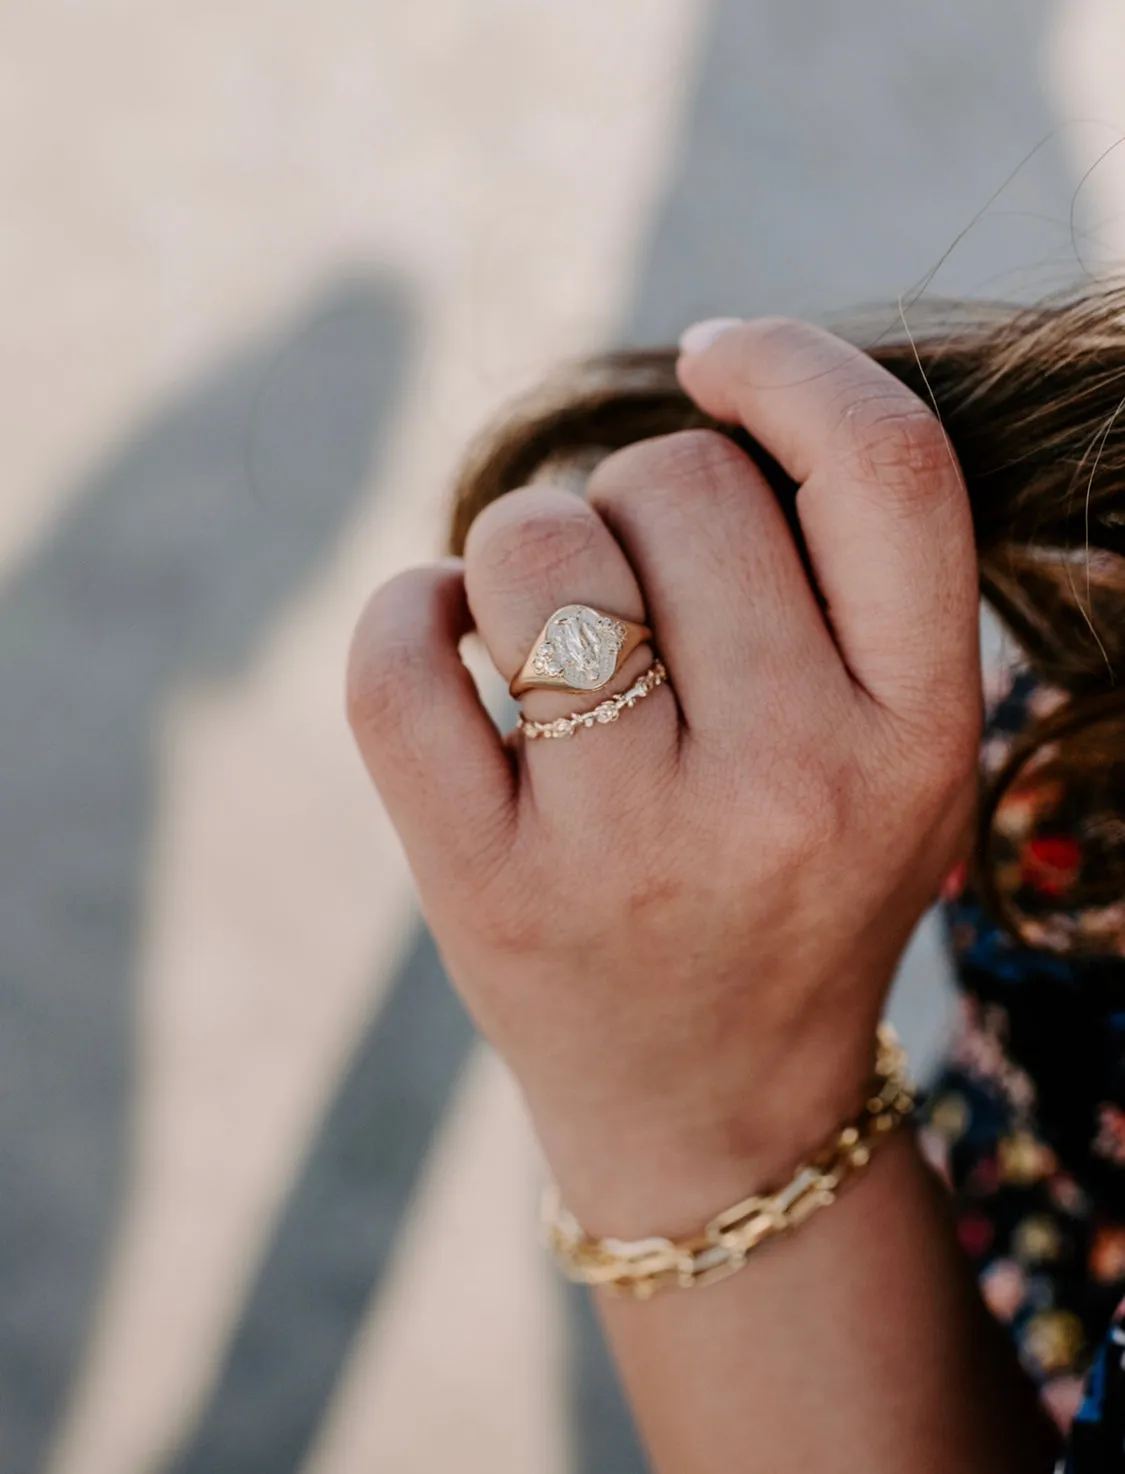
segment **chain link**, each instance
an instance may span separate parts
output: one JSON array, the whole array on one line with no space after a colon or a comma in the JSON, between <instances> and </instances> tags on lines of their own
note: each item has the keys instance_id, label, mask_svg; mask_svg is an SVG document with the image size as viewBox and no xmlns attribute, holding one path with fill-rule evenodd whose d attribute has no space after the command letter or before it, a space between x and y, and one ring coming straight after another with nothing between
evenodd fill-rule
<instances>
[{"instance_id":1,"label":"chain link","mask_svg":"<svg viewBox=\"0 0 1125 1474\"><path fill-rule=\"evenodd\" d=\"M868 1164L874 1146L905 1121L915 1106L915 1089L910 1079L906 1053L891 1026L883 1022L878 1031L876 1064L864 1109L809 1162L800 1166L788 1184L775 1193L748 1197L715 1215L696 1236L677 1241L658 1236L632 1241L590 1237L562 1203L557 1188L547 1188L542 1212L547 1244L563 1272L572 1280L638 1299L646 1299L664 1288L693 1288L719 1281L736 1272L762 1242L796 1227L821 1208L832 1204L845 1183Z\"/></svg>"}]
</instances>

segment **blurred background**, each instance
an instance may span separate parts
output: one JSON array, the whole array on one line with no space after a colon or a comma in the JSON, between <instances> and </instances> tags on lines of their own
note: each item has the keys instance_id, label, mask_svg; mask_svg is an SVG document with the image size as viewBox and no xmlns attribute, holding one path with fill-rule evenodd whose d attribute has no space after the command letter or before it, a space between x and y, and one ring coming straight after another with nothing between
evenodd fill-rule
<instances>
[{"instance_id":1,"label":"blurred background","mask_svg":"<svg viewBox=\"0 0 1125 1474\"><path fill-rule=\"evenodd\" d=\"M775 310L817 316L879 302L890 326L941 293L1028 298L1125 256L1124 13L1116 0L852 0L430 0L322 0L318 3L39 0L0 13L0 1172L0 1471L20 1474L638 1474L642 1466L584 1302L559 1287L535 1243L538 1164L511 1085L447 992L393 834L361 775L342 717L342 669L351 622L373 584L439 548L451 475L465 440L513 394L563 357L616 343L666 341L699 316ZM916 1051L932 1058L948 1005L932 924L911 950L895 1008Z\"/></svg>"}]
</instances>

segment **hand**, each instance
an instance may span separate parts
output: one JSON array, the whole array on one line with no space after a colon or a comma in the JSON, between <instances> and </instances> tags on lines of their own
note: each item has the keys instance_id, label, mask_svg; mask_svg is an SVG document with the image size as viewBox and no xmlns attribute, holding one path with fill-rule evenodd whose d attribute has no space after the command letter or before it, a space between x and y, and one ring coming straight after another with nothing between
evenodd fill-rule
<instances>
[{"instance_id":1,"label":"hand","mask_svg":"<svg viewBox=\"0 0 1125 1474\"><path fill-rule=\"evenodd\" d=\"M685 1231L740 1194L776 1183L856 1109L871 1060L872 1034L903 945L968 836L974 804L980 698L976 564L967 497L941 426L917 398L859 351L804 324L773 320L737 324L679 364L686 393L719 420L741 423L799 484L798 514L827 617L822 613L776 499L751 461L722 435L696 430L635 444L600 463L585 500L552 486L513 491L486 509L472 526L464 559L402 573L373 596L357 631L349 671L350 715L362 753L405 844L427 916L453 979L482 1028L514 1068L565 1194L595 1232ZM650 624L671 681L612 723L557 741L500 740L458 655L459 640L475 626L505 679L515 674L552 610L580 601ZM534 691L523 708L533 719L555 716L601 699ZM634 652L610 689L624 689L653 659L648 646Z\"/></svg>"}]
</instances>

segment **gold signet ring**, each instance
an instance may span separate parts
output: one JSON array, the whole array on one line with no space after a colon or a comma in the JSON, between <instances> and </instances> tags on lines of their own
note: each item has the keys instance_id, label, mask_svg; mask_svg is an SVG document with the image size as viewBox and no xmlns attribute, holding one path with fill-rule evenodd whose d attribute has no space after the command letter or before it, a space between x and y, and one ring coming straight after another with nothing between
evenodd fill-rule
<instances>
[{"instance_id":1,"label":"gold signet ring","mask_svg":"<svg viewBox=\"0 0 1125 1474\"><path fill-rule=\"evenodd\" d=\"M554 689L581 693L599 690L607 684L632 652L652 635L648 627L585 605L571 604L557 609L547 621L524 665L510 683L510 692L515 697L535 688Z\"/></svg>"}]
</instances>

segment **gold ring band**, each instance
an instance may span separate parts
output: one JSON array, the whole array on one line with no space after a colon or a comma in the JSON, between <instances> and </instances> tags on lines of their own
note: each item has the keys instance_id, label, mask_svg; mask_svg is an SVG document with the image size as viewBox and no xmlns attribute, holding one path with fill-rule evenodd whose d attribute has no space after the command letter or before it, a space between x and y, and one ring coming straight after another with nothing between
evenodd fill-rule
<instances>
[{"instance_id":1,"label":"gold ring band","mask_svg":"<svg viewBox=\"0 0 1125 1474\"><path fill-rule=\"evenodd\" d=\"M554 739L570 737L583 727L592 727L597 724L607 724L617 720L623 710L629 709L659 686L667 682L668 676L663 662L657 659L629 689L605 700L588 712L576 712L553 720L533 721L520 714L517 727L529 739Z\"/></svg>"},{"instance_id":2,"label":"gold ring band","mask_svg":"<svg viewBox=\"0 0 1125 1474\"><path fill-rule=\"evenodd\" d=\"M647 626L585 605L571 604L557 609L546 622L523 666L510 683L510 695L518 697L530 689L552 689L583 693L599 690L609 683L631 653L653 636Z\"/></svg>"}]
</instances>

